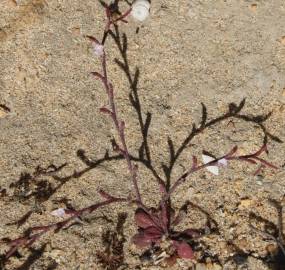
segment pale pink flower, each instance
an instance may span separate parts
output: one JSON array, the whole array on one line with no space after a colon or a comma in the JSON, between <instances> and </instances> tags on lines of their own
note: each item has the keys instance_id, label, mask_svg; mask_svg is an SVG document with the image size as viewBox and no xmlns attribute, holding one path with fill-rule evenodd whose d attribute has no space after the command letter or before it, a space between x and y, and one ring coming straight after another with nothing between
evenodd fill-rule
<instances>
[{"instance_id":1,"label":"pale pink flower","mask_svg":"<svg viewBox=\"0 0 285 270\"><path fill-rule=\"evenodd\" d=\"M93 42L93 51L95 55L100 57L101 56L104 54L104 46L98 43Z\"/></svg>"},{"instance_id":2,"label":"pale pink flower","mask_svg":"<svg viewBox=\"0 0 285 270\"><path fill-rule=\"evenodd\" d=\"M63 208L59 208L54 210L50 213L50 214L54 216L60 217L64 217L66 214L65 209Z\"/></svg>"},{"instance_id":3,"label":"pale pink flower","mask_svg":"<svg viewBox=\"0 0 285 270\"><path fill-rule=\"evenodd\" d=\"M218 159L218 164L222 166L226 167L228 163L228 160L224 158L223 158L219 160Z\"/></svg>"},{"instance_id":4,"label":"pale pink flower","mask_svg":"<svg viewBox=\"0 0 285 270\"><path fill-rule=\"evenodd\" d=\"M210 172L215 175L219 175L219 170L218 166L214 165L209 165L211 166L207 166L206 169ZM202 156L203 163L206 164L211 162L215 160L216 159L212 157L204 154Z\"/></svg>"}]
</instances>

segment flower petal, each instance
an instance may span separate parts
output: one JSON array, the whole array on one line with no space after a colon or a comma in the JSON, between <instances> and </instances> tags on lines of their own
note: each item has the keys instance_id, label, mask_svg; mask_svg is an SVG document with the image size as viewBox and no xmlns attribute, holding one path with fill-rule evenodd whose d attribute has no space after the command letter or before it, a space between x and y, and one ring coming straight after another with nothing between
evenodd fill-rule
<instances>
[{"instance_id":1,"label":"flower petal","mask_svg":"<svg viewBox=\"0 0 285 270\"><path fill-rule=\"evenodd\" d=\"M50 214L54 216L61 217L65 216L66 214L65 209L63 208L59 208L54 210L50 213Z\"/></svg>"},{"instance_id":2,"label":"flower petal","mask_svg":"<svg viewBox=\"0 0 285 270\"><path fill-rule=\"evenodd\" d=\"M93 51L96 56L102 56L104 53L104 46L98 43L93 42L92 44L93 46Z\"/></svg>"},{"instance_id":3,"label":"flower petal","mask_svg":"<svg viewBox=\"0 0 285 270\"><path fill-rule=\"evenodd\" d=\"M219 160L218 159L218 164L222 166L227 166L228 162L227 159L223 158Z\"/></svg>"},{"instance_id":4,"label":"flower petal","mask_svg":"<svg viewBox=\"0 0 285 270\"><path fill-rule=\"evenodd\" d=\"M218 175L219 174L219 170L218 166L213 165L211 166L207 166L206 168L207 170L215 175ZM210 156L206 155L203 154L202 157L203 163L206 164L210 162L215 160L216 159Z\"/></svg>"}]
</instances>

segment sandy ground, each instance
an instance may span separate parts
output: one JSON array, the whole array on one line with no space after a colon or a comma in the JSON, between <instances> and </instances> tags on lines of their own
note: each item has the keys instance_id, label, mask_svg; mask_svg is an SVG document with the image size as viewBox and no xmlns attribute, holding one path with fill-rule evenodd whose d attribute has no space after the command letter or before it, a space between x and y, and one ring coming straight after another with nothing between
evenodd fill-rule
<instances>
[{"instance_id":1,"label":"sandy ground","mask_svg":"<svg viewBox=\"0 0 285 270\"><path fill-rule=\"evenodd\" d=\"M275 255L278 250L276 242L250 228L250 223L262 230L266 227L258 216L278 224L278 212L267 199L274 199L282 205L285 192L284 156L285 147L276 139L285 140L285 0L229 0L187 0L174 1L152 0L150 18L142 24L130 19L129 24L120 26L120 31L126 33L128 44L127 56L131 75L138 69L140 74L136 89L139 97L143 120L149 112L151 120L147 138L152 160L151 165L161 177L165 177L161 164L168 166L171 157L167 140L171 138L175 152L191 132L193 124L201 121L203 103L207 111L207 122L225 114L231 102L238 104L246 97L246 103L239 114L247 117L229 118L211 125L189 142L173 166L169 176L172 183L190 165L193 153L200 158L204 149L219 157L236 144L241 154L252 153L261 146L267 132L269 154L266 159L282 168L275 170L266 169L254 177L255 165L233 162L217 176L205 171L193 175L177 191L172 199L173 206L177 211L187 199L204 209L216 221L219 233L208 234L202 239L205 263L201 260L196 269L245 269L260 270L285 268ZM126 163L122 160L104 160L97 166L84 163L77 153L81 148L89 159L95 161L104 157L106 150L113 154L110 141L116 134L111 122L97 110L108 101L101 84L88 75L99 68L99 61L93 56L90 43L83 35L101 36L104 25L104 10L98 1L42 0L1 0L0 8L0 177L1 201L0 237L15 238L31 226L53 222L59 219L50 215L51 210L64 206L64 202L77 209L99 201L98 188L103 188L114 195L127 194L131 188ZM33 250L22 250L6 264L5 269L106 269L99 263L98 252L104 252L103 236L123 244L120 253L125 255L119 259L120 269L163 269L151 263L141 262L140 255L144 252L131 245L131 236L137 231L133 221L135 207L124 204L102 209L68 229L55 234L48 234L33 246ZM117 47L109 37L106 43L110 77L114 85L119 114L126 122L127 143L133 156L137 156L142 140L137 111L129 101L130 85L124 73L115 62L114 58L122 59ZM154 207L159 198L153 173L138 161L140 186L146 203ZM206 225L205 214L190 206L187 218L180 228L200 228ZM66 180L56 180L50 174L35 176L36 167L52 169L67 164L55 174ZM180 260L172 269L194 269L191 262ZM122 231L116 232L116 225L123 212L127 214ZM271 117L260 125L254 116L270 113ZM30 211L31 215L20 227L13 223ZM1 244L1 254L8 248ZM76 178L73 171L81 172Z\"/></svg>"}]
</instances>

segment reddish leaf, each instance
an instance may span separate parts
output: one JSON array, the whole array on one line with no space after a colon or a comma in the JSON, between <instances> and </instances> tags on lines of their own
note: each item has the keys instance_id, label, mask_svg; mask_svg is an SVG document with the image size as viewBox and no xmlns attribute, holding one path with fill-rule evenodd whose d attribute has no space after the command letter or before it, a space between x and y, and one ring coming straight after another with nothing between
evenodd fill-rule
<instances>
[{"instance_id":1,"label":"reddish leaf","mask_svg":"<svg viewBox=\"0 0 285 270\"><path fill-rule=\"evenodd\" d=\"M173 217L172 225L174 226L178 225L186 216L187 214L186 210L188 209L182 209L184 208L180 209L176 217Z\"/></svg>"},{"instance_id":2,"label":"reddish leaf","mask_svg":"<svg viewBox=\"0 0 285 270\"><path fill-rule=\"evenodd\" d=\"M165 194L166 192L165 184L162 182L161 183L160 181L159 190L162 194Z\"/></svg>"},{"instance_id":3,"label":"reddish leaf","mask_svg":"<svg viewBox=\"0 0 285 270\"><path fill-rule=\"evenodd\" d=\"M233 156L236 152L237 152L238 148L237 146L234 146L231 150L225 157L225 158Z\"/></svg>"},{"instance_id":4,"label":"reddish leaf","mask_svg":"<svg viewBox=\"0 0 285 270\"><path fill-rule=\"evenodd\" d=\"M149 227L148 229L142 230L132 238L133 243L137 246L141 248L147 247L148 246L159 241L162 235L161 231L155 227Z\"/></svg>"},{"instance_id":5,"label":"reddish leaf","mask_svg":"<svg viewBox=\"0 0 285 270\"><path fill-rule=\"evenodd\" d=\"M253 154L254 156L258 156L264 152L267 152L267 146L265 143L258 151Z\"/></svg>"},{"instance_id":6,"label":"reddish leaf","mask_svg":"<svg viewBox=\"0 0 285 270\"><path fill-rule=\"evenodd\" d=\"M148 239L157 240L161 238L162 237L162 233L160 229L156 227L152 226L153 227L149 227L143 230L144 236Z\"/></svg>"},{"instance_id":7,"label":"reddish leaf","mask_svg":"<svg viewBox=\"0 0 285 270\"><path fill-rule=\"evenodd\" d=\"M86 37L89 38L89 39L97 44L101 44L100 43L95 37L87 35Z\"/></svg>"},{"instance_id":8,"label":"reddish leaf","mask_svg":"<svg viewBox=\"0 0 285 270\"><path fill-rule=\"evenodd\" d=\"M134 235L132 239L132 241L137 247L142 248L148 247L151 243L152 242L148 239L146 239L143 233L139 233L135 235Z\"/></svg>"},{"instance_id":9,"label":"reddish leaf","mask_svg":"<svg viewBox=\"0 0 285 270\"><path fill-rule=\"evenodd\" d=\"M155 224L151 217L142 209L138 208L135 214L135 221L138 227L143 228L145 228L144 229L148 227L155 226Z\"/></svg>"},{"instance_id":10,"label":"reddish leaf","mask_svg":"<svg viewBox=\"0 0 285 270\"><path fill-rule=\"evenodd\" d=\"M178 254L180 258L189 259L193 259L194 257L193 251L191 247L185 242L184 241L180 242L176 241L173 241L173 245L177 251Z\"/></svg>"},{"instance_id":11,"label":"reddish leaf","mask_svg":"<svg viewBox=\"0 0 285 270\"><path fill-rule=\"evenodd\" d=\"M255 159L259 161L264 165L274 169L278 169L278 167L263 159L256 157L254 157Z\"/></svg>"},{"instance_id":12,"label":"reddish leaf","mask_svg":"<svg viewBox=\"0 0 285 270\"><path fill-rule=\"evenodd\" d=\"M91 72L91 76L92 75L104 82L105 81L105 77L99 73L97 72Z\"/></svg>"},{"instance_id":13,"label":"reddish leaf","mask_svg":"<svg viewBox=\"0 0 285 270\"><path fill-rule=\"evenodd\" d=\"M101 109L100 107L100 112L110 115L113 115L113 113L108 109L104 107L102 107Z\"/></svg>"},{"instance_id":14,"label":"reddish leaf","mask_svg":"<svg viewBox=\"0 0 285 270\"><path fill-rule=\"evenodd\" d=\"M169 219L168 221L168 216L167 207L165 203L163 203L161 209L159 217L160 215L160 223L162 227L162 228L166 230L168 225Z\"/></svg>"}]
</instances>

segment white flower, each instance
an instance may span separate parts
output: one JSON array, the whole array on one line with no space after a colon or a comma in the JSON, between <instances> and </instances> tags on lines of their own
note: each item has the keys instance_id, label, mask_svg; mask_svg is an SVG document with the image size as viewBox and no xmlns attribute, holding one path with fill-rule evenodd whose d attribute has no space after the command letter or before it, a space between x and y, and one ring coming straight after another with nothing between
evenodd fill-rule
<instances>
[{"instance_id":1,"label":"white flower","mask_svg":"<svg viewBox=\"0 0 285 270\"><path fill-rule=\"evenodd\" d=\"M66 215L65 210L64 208L59 208L54 210L50 213L50 214L54 216L61 217L62 217Z\"/></svg>"},{"instance_id":2,"label":"white flower","mask_svg":"<svg viewBox=\"0 0 285 270\"><path fill-rule=\"evenodd\" d=\"M93 43L93 51L96 56L102 56L104 53L104 46L98 43L93 42L92 45Z\"/></svg>"},{"instance_id":3,"label":"white flower","mask_svg":"<svg viewBox=\"0 0 285 270\"><path fill-rule=\"evenodd\" d=\"M139 21L143 21L149 16L150 10L150 2L147 0L135 0L132 6L131 14L133 18Z\"/></svg>"},{"instance_id":4,"label":"white flower","mask_svg":"<svg viewBox=\"0 0 285 270\"><path fill-rule=\"evenodd\" d=\"M215 175L218 175L219 174L219 170L218 166L212 165L211 166L207 166L206 169L210 172ZM203 163L206 164L214 160L216 159L210 156L206 155L203 154L202 157Z\"/></svg>"},{"instance_id":5,"label":"white flower","mask_svg":"<svg viewBox=\"0 0 285 270\"><path fill-rule=\"evenodd\" d=\"M207 166L206 169L215 175L218 175L219 173L219 166L221 166L226 167L228 163L228 160L226 158L222 158L217 161L217 165L215 165ZM206 155L203 154L202 157L203 163L206 164L210 162L215 160L216 159L210 156Z\"/></svg>"}]
</instances>

